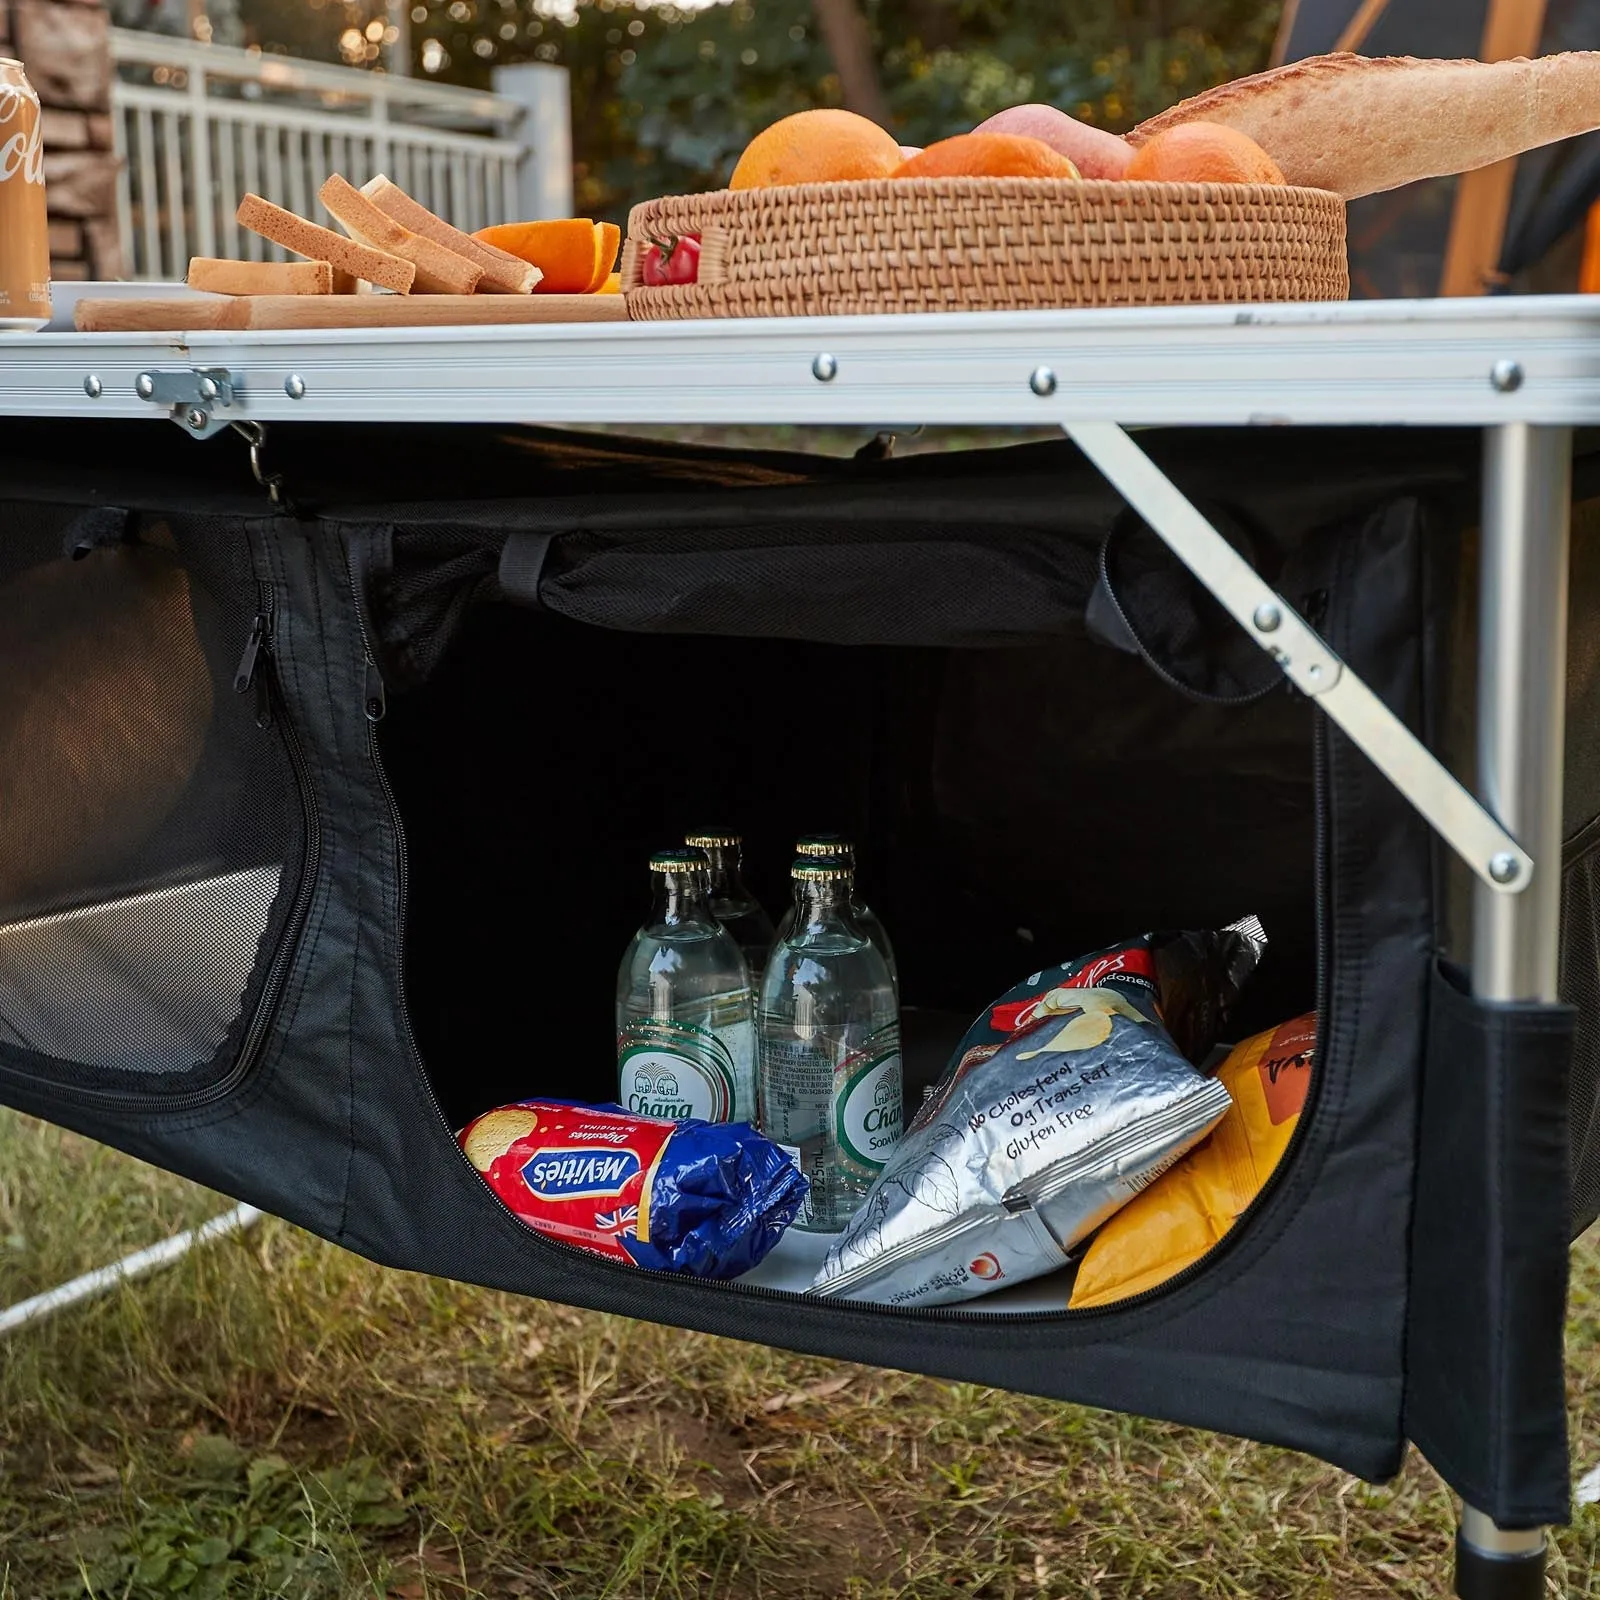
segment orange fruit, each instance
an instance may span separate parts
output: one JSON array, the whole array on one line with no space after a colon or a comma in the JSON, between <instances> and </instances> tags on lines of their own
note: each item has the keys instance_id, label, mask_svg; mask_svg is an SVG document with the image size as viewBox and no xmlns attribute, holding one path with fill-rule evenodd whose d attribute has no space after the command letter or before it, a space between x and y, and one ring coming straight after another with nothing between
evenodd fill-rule
<instances>
[{"instance_id":1,"label":"orange fruit","mask_svg":"<svg viewBox=\"0 0 1600 1600\"><path fill-rule=\"evenodd\" d=\"M839 109L817 109L794 114L774 123L750 141L735 167L728 186L734 190L888 177L901 162L900 146L892 135L867 118Z\"/></svg>"},{"instance_id":2,"label":"orange fruit","mask_svg":"<svg viewBox=\"0 0 1600 1600\"><path fill-rule=\"evenodd\" d=\"M615 265L621 242L621 231L618 225L607 222L596 223L596 244L595 273L588 287L588 292L595 293L601 292Z\"/></svg>"},{"instance_id":3,"label":"orange fruit","mask_svg":"<svg viewBox=\"0 0 1600 1600\"><path fill-rule=\"evenodd\" d=\"M588 219L557 219L497 225L480 230L473 236L539 267L543 275L535 293L589 293L602 284L614 261L621 232L612 224L596 224Z\"/></svg>"},{"instance_id":4,"label":"orange fruit","mask_svg":"<svg viewBox=\"0 0 1600 1600\"><path fill-rule=\"evenodd\" d=\"M1284 185L1286 180L1280 168L1256 142L1243 133L1219 124L1198 121L1179 125L1157 135L1136 151L1124 175L1127 181L1242 183Z\"/></svg>"},{"instance_id":5,"label":"orange fruit","mask_svg":"<svg viewBox=\"0 0 1600 1600\"><path fill-rule=\"evenodd\" d=\"M1072 161L1042 141L1028 136L1002 133L967 133L936 142L898 165L892 176L899 178L982 177L1079 178L1079 171Z\"/></svg>"}]
</instances>

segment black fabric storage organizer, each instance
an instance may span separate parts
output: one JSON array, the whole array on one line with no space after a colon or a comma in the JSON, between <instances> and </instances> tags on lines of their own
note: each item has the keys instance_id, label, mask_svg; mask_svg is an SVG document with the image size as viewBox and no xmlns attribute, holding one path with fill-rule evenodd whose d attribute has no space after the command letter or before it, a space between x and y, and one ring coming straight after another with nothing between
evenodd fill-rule
<instances>
[{"instance_id":1,"label":"black fabric storage organizer","mask_svg":"<svg viewBox=\"0 0 1600 1600\"><path fill-rule=\"evenodd\" d=\"M1461 887L1416 814L1172 565L1067 443L878 463L750 454L496 429L276 428L271 447L294 511L268 506L231 435L203 445L143 424L9 425L0 447L0 745L10 849L0 869L0 1098L257 1204L381 1262L790 1347L1162 1416L1307 1450L1372 1479L1392 1475L1411 1436L1451 1483L1507 1527L1565 1520L1569 1508L1560 1344L1568 1238L1600 1209L1600 924L1595 909L1600 750L1575 745L1569 768L1565 1007L1487 1007L1459 991L1446 964ZM741 825L764 899L778 901L789 839L816 825L850 828L902 959L914 1085L938 1070L950 1027L1025 972L1148 926L1209 926L1255 910L1274 941L1236 1032L1318 1008L1322 1035L1311 1099L1291 1156L1244 1224L1188 1280L1125 1309L1013 1318L974 1307L911 1314L633 1274L541 1240L504 1212L455 1149L452 1127L517 1095L608 1096L613 964L638 917L643 855L692 823ZM1464 552L1476 514L1476 441L1466 434L1144 434L1148 449L1394 709L1441 747L1459 744ZM1574 661L1597 656L1583 538L1575 538ZM1578 740L1600 683L1578 676L1571 725ZM1596 489L1580 452L1579 516Z\"/></svg>"}]
</instances>

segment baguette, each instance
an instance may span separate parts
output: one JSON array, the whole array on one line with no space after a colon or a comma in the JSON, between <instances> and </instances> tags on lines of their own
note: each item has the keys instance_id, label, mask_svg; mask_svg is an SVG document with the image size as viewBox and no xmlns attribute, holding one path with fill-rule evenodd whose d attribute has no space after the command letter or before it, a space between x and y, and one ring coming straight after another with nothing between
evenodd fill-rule
<instances>
[{"instance_id":1,"label":"baguette","mask_svg":"<svg viewBox=\"0 0 1600 1600\"><path fill-rule=\"evenodd\" d=\"M538 267L452 227L422 205L381 173L362 186L360 192L397 225L447 248L478 266L483 271L477 292L531 293L543 275Z\"/></svg>"},{"instance_id":2,"label":"baguette","mask_svg":"<svg viewBox=\"0 0 1600 1600\"><path fill-rule=\"evenodd\" d=\"M1210 121L1232 127L1254 139L1279 164L1289 184L1331 191L1349 199L1393 189L1420 179L1469 171L1600 127L1600 52L1569 52L1534 60L1425 60L1407 57L1367 58L1348 53L1313 57L1209 90L1149 119L1126 136L1135 147L1181 122Z\"/></svg>"},{"instance_id":3,"label":"baguette","mask_svg":"<svg viewBox=\"0 0 1600 1600\"><path fill-rule=\"evenodd\" d=\"M327 295L334 291L334 269L325 261L305 261L289 263L254 262L201 257L195 257L190 260L186 281L191 289L229 295Z\"/></svg>"},{"instance_id":4,"label":"baguette","mask_svg":"<svg viewBox=\"0 0 1600 1600\"><path fill-rule=\"evenodd\" d=\"M483 274L480 267L445 246L402 227L339 174L330 175L318 192L321 204L360 242L410 261L416 269L414 288L417 292L466 295L474 292Z\"/></svg>"},{"instance_id":5,"label":"baguette","mask_svg":"<svg viewBox=\"0 0 1600 1600\"><path fill-rule=\"evenodd\" d=\"M416 270L412 263L384 251L370 248L332 230L320 226L248 192L241 201L235 216L240 225L300 255L327 262L335 269L401 294L410 293Z\"/></svg>"}]
</instances>

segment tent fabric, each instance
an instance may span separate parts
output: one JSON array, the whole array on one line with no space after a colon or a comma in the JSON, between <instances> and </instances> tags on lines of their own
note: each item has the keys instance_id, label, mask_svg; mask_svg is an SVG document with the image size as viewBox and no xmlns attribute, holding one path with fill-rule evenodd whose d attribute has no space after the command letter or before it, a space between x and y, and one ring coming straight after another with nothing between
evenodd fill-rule
<instances>
[{"instance_id":1,"label":"tent fabric","mask_svg":"<svg viewBox=\"0 0 1600 1600\"><path fill-rule=\"evenodd\" d=\"M92 561L126 561L130 596L147 565L189 574L201 706L227 725L216 763L181 752L147 770L86 842L120 857L82 885L140 901L160 885L131 872L146 838L169 841L151 870L162 886L234 878L249 859L281 864L281 898L229 1039L188 1088L82 1067L22 1038L0 1046L0 1098L256 1204L386 1264L746 1339L1154 1415L1309 1451L1372 1479L1397 1471L1407 1431L1432 1441L1436 1468L1501 1519L1561 1520L1567 1508L1559 1303L1568 1212L1565 1012L1489 1016L1468 996L1428 998L1443 943L1445 883L1427 827L1362 754L1286 687L1196 671L1216 619L1191 617L1145 547L1100 479L1067 443L872 464L738 458L497 430L455 429L479 495L442 501L413 464L437 455L415 430L375 430L319 481L320 429L273 439L312 511L277 517L191 439L89 424L8 430L0 445L6 523L35 533L0 544L0 596L96 579ZM1147 926L1212 926L1255 909L1274 938L1242 1033L1318 1006L1320 1059L1292 1155L1255 1210L1191 1279L1122 1308L1004 1317L977 1305L919 1314L638 1273L541 1239L503 1209L461 1155L452 1133L472 1114L523 1094L602 1099L614 1091L610 979L634 919L644 854L687 826L728 814L776 852L820 814L855 833L898 947L908 1015L971 1014L1020 974ZM1239 539L1395 712L1426 733L1444 707L1456 613L1447 602L1475 503L1476 440L1462 434L1223 430L1144 439L1188 494L1228 512ZM0 680L0 725L49 704L67 729L57 765L35 767L21 808L44 820L97 745L79 685L93 645L46 660L50 681ZM1488 1271L1452 1274L1447 1326L1415 1318L1418 1262L1460 1259L1459 1215L1482 1213ZM66 531L97 503L129 509L129 546L71 561ZM1451 1097L1458 1077L1484 1102L1516 1082L1538 1119L1485 1129ZM1084 622L1101 581L1158 673ZM182 608L170 627L126 634L125 682L167 661ZM1452 1408L1476 1384L1519 1399L1514 1428ZM70 1019L79 997L67 978L30 996ZM548 536L543 561L503 562L513 539ZM291 778L301 805L256 793L258 773ZM1450 1326L1513 1328L1516 1335L1452 1345ZM997 624L992 583L1025 588ZM1437 1366L1415 1385L1407 1342ZM1519 1206L1494 1203L1511 1173Z\"/></svg>"}]
</instances>

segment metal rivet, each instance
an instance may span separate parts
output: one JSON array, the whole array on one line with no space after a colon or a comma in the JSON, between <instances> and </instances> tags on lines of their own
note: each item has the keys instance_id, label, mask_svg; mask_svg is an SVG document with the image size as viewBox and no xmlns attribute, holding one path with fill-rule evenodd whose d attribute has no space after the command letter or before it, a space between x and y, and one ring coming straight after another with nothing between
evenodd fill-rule
<instances>
[{"instance_id":1,"label":"metal rivet","mask_svg":"<svg viewBox=\"0 0 1600 1600\"><path fill-rule=\"evenodd\" d=\"M1522 387L1525 375L1521 363L1510 359L1502 359L1494 363L1491 369L1490 380L1493 388L1499 393L1513 393Z\"/></svg>"},{"instance_id":2,"label":"metal rivet","mask_svg":"<svg viewBox=\"0 0 1600 1600\"><path fill-rule=\"evenodd\" d=\"M1307 678L1313 682L1319 681L1322 675L1322 669L1319 663L1312 663L1307 665L1305 670Z\"/></svg>"},{"instance_id":3,"label":"metal rivet","mask_svg":"<svg viewBox=\"0 0 1600 1600\"><path fill-rule=\"evenodd\" d=\"M155 390L155 381L151 374L143 373L138 376L135 387L139 397L147 400L153 397Z\"/></svg>"},{"instance_id":4,"label":"metal rivet","mask_svg":"<svg viewBox=\"0 0 1600 1600\"><path fill-rule=\"evenodd\" d=\"M824 352L818 354L813 360L811 368L814 377L820 382L828 382L834 380L838 370L838 362L832 354Z\"/></svg>"},{"instance_id":5,"label":"metal rivet","mask_svg":"<svg viewBox=\"0 0 1600 1600\"><path fill-rule=\"evenodd\" d=\"M1265 602L1257 607L1253 615L1253 623L1259 632L1268 633L1276 631L1282 623L1282 612L1275 603Z\"/></svg>"},{"instance_id":6,"label":"metal rivet","mask_svg":"<svg viewBox=\"0 0 1600 1600\"><path fill-rule=\"evenodd\" d=\"M207 376L201 378L198 387L201 397L206 400L215 400L218 395L218 387L214 379Z\"/></svg>"},{"instance_id":7,"label":"metal rivet","mask_svg":"<svg viewBox=\"0 0 1600 1600\"><path fill-rule=\"evenodd\" d=\"M1508 853L1502 852L1493 856L1489 863L1489 873L1494 882L1501 884L1508 884L1516 880L1520 874L1520 865L1516 857Z\"/></svg>"},{"instance_id":8,"label":"metal rivet","mask_svg":"<svg viewBox=\"0 0 1600 1600\"><path fill-rule=\"evenodd\" d=\"M1038 397L1049 397L1055 393L1057 386L1057 379L1052 369L1047 366L1039 366L1030 374L1029 385L1032 392Z\"/></svg>"},{"instance_id":9,"label":"metal rivet","mask_svg":"<svg viewBox=\"0 0 1600 1600\"><path fill-rule=\"evenodd\" d=\"M285 380L284 389L287 396L295 401L303 398L306 392L306 386L302 377L298 374L290 374Z\"/></svg>"},{"instance_id":10,"label":"metal rivet","mask_svg":"<svg viewBox=\"0 0 1600 1600\"><path fill-rule=\"evenodd\" d=\"M90 374L83 380L83 389L87 396L93 399L99 399L104 391L101 379L96 375Z\"/></svg>"},{"instance_id":11,"label":"metal rivet","mask_svg":"<svg viewBox=\"0 0 1600 1600\"><path fill-rule=\"evenodd\" d=\"M198 407L190 407L184 417L188 425L195 431L204 430L209 420L208 412Z\"/></svg>"}]
</instances>

